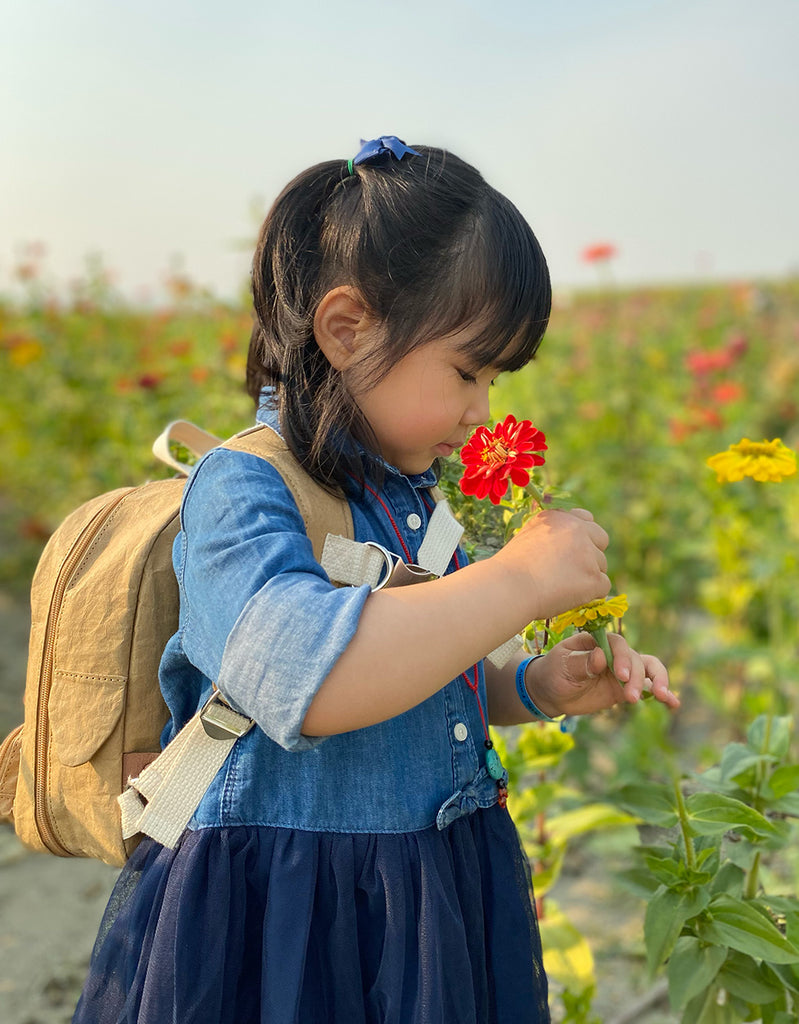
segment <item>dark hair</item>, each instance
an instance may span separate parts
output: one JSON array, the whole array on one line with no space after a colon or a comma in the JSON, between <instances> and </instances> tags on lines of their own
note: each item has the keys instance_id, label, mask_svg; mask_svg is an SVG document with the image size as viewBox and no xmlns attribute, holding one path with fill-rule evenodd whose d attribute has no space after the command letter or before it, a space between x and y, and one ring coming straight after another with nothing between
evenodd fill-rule
<instances>
[{"instance_id":1,"label":"dark hair","mask_svg":"<svg viewBox=\"0 0 799 1024\"><path fill-rule=\"evenodd\" d=\"M319 303L328 290L343 284L354 286L369 312L385 328L385 345L368 371L374 384L413 348L474 323L476 329L467 351L475 368L519 369L534 356L547 326L552 301L547 264L531 228L511 202L487 184L477 170L449 152L415 145L420 154L378 165L360 164L351 176L346 161L324 162L298 175L277 198L262 227L254 257L252 279L255 319L248 356L247 387L257 405L263 386L275 385L281 430L291 450L311 475L328 487L346 487L351 479L362 481L367 470L361 450L376 451L376 441L341 377L329 364L314 340L313 321Z\"/></svg>"}]
</instances>

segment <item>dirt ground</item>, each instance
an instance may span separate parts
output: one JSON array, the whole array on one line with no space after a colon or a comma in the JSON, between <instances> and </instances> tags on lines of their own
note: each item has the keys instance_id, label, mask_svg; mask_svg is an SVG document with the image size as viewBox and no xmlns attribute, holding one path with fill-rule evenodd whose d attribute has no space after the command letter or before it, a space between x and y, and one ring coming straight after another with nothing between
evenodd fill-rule
<instances>
[{"instance_id":1,"label":"dirt ground","mask_svg":"<svg viewBox=\"0 0 799 1024\"><path fill-rule=\"evenodd\" d=\"M118 870L93 860L65 860L24 850L9 827L0 825L0 1023L5 1024L65 1024L70 1021L87 968L96 931ZM677 1017L669 1013L662 986L652 985L644 975L641 960L642 908L635 900L608 888L608 881L578 862L559 884L554 895L562 909L589 940L596 959L598 986L593 1012L605 1024L676 1024ZM21 720L28 628L28 610L22 601L0 591L0 739Z\"/></svg>"}]
</instances>

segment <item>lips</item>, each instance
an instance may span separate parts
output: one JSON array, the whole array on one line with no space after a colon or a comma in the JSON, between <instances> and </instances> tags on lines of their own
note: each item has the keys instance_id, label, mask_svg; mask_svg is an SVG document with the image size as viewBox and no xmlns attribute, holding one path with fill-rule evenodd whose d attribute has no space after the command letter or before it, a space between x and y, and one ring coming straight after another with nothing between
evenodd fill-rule
<instances>
[{"instance_id":1,"label":"lips","mask_svg":"<svg viewBox=\"0 0 799 1024\"><path fill-rule=\"evenodd\" d=\"M451 443L447 442L443 442L435 446L435 450L440 454L446 457L452 454L460 448L464 442Z\"/></svg>"}]
</instances>

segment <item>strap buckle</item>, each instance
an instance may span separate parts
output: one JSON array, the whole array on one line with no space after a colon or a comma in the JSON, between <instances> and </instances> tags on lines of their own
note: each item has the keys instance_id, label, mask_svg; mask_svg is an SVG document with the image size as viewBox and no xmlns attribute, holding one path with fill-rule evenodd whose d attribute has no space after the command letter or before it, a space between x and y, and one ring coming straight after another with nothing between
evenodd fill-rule
<instances>
[{"instance_id":1,"label":"strap buckle","mask_svg":"<svg viewBox=\"0 0 799 1024\"><path fill-rule=\"evenodd\" d=\"M365 546L373 548L381 554L384 560L384 571L376 584L371 587L372 592L387 588L407 585L437 579L438 575L416 564L403 562L401 558L378 543L373 541L365 541Z\"/></svg>"},{"instance_id":2,"label":"strap buckle","mask_svg":"<svg viewBox=\"0 0 799 1024\"><path fill-rule=\"evenodd\" d=\"M204 732L212 739L223 740L237 739L246 734L254 724L254 720L237 712L226 703L219 690L215 689L199 713Z\"/></svg>"}]
</instances>

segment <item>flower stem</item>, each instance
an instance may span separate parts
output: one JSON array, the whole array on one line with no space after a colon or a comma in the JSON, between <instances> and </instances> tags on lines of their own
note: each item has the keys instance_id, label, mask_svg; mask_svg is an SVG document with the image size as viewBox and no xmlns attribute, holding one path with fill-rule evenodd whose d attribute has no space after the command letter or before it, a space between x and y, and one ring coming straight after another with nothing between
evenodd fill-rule
<instances>
[{"instance_id":1,"label":"flower stem","mask_svg":"<svg viewBox=\"0 0 799 1024\"><path fill-rule=\"evenodd\" d=\"M595 629L588 630L594 638L595 641L602 650L606 658L608 668L613 672L614 662L613 655L610 646L605 626L601 626Z\"/></svg>"},{"instance_id":2,"label":"flower stem","mask_svg":"<svg viewBox=\"0 0 799 1024\"><path fill-rule=\"evenodd\" d=\"M758 890L758 880L761 852L757 850L751 866L747 874L744 896L747 899L753 899L757 896Z\"/></svg>"},{"instance_id":3,"label":"flower stem","mask_svg":"<svg viewBox=\"0 0 799 1024\"><path fill-rule=\"evenodd\" d=\"M678 815L685 849L685 856L687 865L690 870L696 869L696 860L688 818L687 810L679 781L676 777L674 783L674 788L678 811Z\"/></svg>"},{"instance_id":4,"label":"flower stem","mask_svg":"<svg viewBox=\"0 0 799 1024\"><path fill-rule=\"evenodd\" d=\"M524 490L535 502L540 508L544 508L546 503L544 494L536 484L531 480L525 485Z\"/></svg>"}]
</instances>

